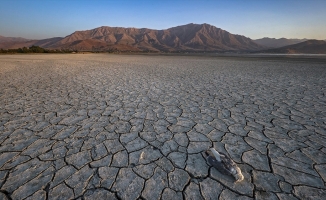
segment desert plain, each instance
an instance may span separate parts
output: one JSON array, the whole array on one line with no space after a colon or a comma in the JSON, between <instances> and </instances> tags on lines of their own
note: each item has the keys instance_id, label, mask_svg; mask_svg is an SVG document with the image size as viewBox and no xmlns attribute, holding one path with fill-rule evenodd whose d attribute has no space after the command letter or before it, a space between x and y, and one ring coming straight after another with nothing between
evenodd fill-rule
<instances>
[{"instance_id":1,"label":"desert plain","mask_svg":"<svg viewBox=\"0 0 326 200\"><path fill-rule=\"evenodd\" d=\"M0 55L0 199L175 199L325 199L326 161L326 60L318 58L301 59L282 57L255 58L200 56L166 56L91 54L36 54L32 55ZM240 166L245 178L242 182L235 183L233 178L222 174L206 162L203 152L212 147L230 156Z\"/></svg>"}]
</instances>

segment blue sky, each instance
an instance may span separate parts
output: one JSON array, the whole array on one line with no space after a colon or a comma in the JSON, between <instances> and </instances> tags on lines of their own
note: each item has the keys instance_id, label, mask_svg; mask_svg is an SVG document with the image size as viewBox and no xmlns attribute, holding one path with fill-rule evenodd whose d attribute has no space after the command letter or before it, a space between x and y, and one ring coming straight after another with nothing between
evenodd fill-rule
<instances>
[{"instance_id":1,"label":"blue sky","mask_svg":"<svg viewBox=\"0 0 326 200\"><path fill-rule=\"evenodd\" d=\"M101 26L111 26L162 29L190 23L207 23L223 29L232 33L246 36L255 39L265 37L281 38L279 37L297 38L326 39L326 0L206 0L162 0L158 1L150 0L34 0L0 0L0 35L4 36L21 37L32 39L40 39L54 37L62 37L70 34L77 30L86 30L95 28Z\"/></svg>"}]
</instances>

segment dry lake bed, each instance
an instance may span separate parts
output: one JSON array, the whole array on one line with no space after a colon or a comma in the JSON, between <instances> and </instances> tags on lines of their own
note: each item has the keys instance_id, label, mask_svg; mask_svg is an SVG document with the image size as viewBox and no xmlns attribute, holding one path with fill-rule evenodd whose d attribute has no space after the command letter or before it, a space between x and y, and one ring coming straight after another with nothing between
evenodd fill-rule
<instances>
[{"instance_id":1,"label":"dry lake bed","mask_svg":"<svg viewBox=\"0 0 326 200\"><path fill-rule=\"evenodd\" d=\"M277 58L206 57L174 56L116 55L105 54L45 55L0 55L0 199L136 199L291 199L326 199L326 62L315 59ZM246 179L235 184L233 178L222 174L207 164L203 152L212 147L227 154L239 165Z\"/></svg>"}]
</instances>

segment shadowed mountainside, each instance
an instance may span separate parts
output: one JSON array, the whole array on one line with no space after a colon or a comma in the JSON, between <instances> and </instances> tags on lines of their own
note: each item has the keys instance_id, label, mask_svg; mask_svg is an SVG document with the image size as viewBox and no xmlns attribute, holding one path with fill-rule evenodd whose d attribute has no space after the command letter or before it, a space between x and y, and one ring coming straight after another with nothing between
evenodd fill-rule
<instances>
[{"instance_id":1,"label":"shadowed mountainside","mask_svg":"<svg viewBox=\"0 0 326 200\"><path fill-rule=\"evenodd\" d=\"M265 50L259 51L259 53L277 53L294 54L298 53L313 54L326 54L326 41L322 40L310 40L296 44L278 48Z\"/></svg>"},{"instance_id":2,"label":"shadowed mountainside","mask_svg":"<svg viewBox=\"0 0 326 200\"><path fill-rule=\"evenodd\" d=\"M156 30L144 28L139 29L135 28L109 27L104 26L90 30L82 31L77 31L63 38L53 38L42 40L37 40L18 42L8 42L0 43L0 48L5 49L36 45L44 48L55 49L93 50L105 51L106 50L140 51L249 51L262 49L263 47L249 38L239 35L235 35L216 27L206 24L189 24L162 30Z\"/></svg>"}]
</instances>

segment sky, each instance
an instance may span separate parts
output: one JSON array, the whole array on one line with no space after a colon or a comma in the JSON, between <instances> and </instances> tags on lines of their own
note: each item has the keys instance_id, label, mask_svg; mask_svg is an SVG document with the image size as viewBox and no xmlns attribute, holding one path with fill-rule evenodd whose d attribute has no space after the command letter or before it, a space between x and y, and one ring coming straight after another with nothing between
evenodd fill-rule
<instances>
[{"instance_id":1,"label":"sky","mask_svg":"<svg viewBox=\"0 0 326 200\"><path fill-rule=\"evenodd\" d=\"M284 37L291 38L326 39L326 0L156 0L44 0L0 0L0 35L8 37L22 37L30 39L42 39L54 37L64 37L76 31L93 29L101 26L147 28L156 29L165 29L190 23L194 23L198 24L207 23L227 31L233 34L237 34L256 39L265 37L278 38Z\"/></svg>"}]
</instances>

